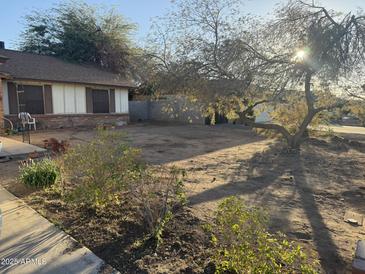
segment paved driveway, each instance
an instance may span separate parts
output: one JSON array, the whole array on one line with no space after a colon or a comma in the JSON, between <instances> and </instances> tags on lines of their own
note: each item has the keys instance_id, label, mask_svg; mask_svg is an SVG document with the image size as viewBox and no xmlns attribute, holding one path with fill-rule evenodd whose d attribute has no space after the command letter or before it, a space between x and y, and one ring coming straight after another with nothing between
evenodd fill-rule
<instances>
[{"instance_id":1,"label":"paved driveway","mask_svg":"<svg viewBox=\"0 0 365 274\"><path fill-rule=\"evenodd\" d=\"M357 134L365 135L365 127L348 126L334 125L329 127L335 132L338 133Z\"/></svg>"},{"instance_id":2,"label":"paved driveway","mask_svg":"<svg viewBox=\"0 0 365 274\"><path fill-rule=\"evenodd\" d=\"M74 239L57 228L20 200L0 186L0 208L2 212L2 227L0 237L0 273L22 274L33 273L50 273L54 274L59 273L97 273L106 272L111 273L114 271L109 267L105 267L104 262L88 249L79 245Z\"/></svg>"}]
</instances>

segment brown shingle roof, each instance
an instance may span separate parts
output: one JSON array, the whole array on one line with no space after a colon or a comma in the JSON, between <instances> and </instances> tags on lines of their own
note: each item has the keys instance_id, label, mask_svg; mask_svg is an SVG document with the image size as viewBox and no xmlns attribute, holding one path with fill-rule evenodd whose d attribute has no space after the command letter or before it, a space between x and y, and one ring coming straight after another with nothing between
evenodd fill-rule
<instances>
[{"instance_id":1,"label":"brown shingle roof","mask_svg":"<svg viewBox=\"0 0 365 274\"><path fill-rule=\"evenodd\" d=\"M15 79L22 79L37 80L61 82L92 84L123 87L131 87L135 86L131 82L120 77L119 75L102 70L92 66L75 64L54 57L28 53L12 50L0 49L0 55L4 56L8 58L5 63L0 66L0 72L10 74Z\"/></svg>"}]
</instances>

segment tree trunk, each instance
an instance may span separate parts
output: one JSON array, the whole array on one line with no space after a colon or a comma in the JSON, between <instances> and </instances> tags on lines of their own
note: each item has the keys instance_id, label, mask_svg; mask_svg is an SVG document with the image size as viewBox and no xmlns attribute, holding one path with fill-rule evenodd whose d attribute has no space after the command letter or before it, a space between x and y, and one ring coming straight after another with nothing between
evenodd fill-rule
<instances>
[{"instance_id":1,"label":"tree trunk","mask_svg":"<svg viewBox=\"0 0 365 274\"><path fill-rule=\"evenodd\" d=\"M285 139L287 143L289 150L298 150L304 138L308 132L308 127L311 122L315 116L320 112L326 109L328 110L334 108L343 106L345 102L339 102L330 106L324 107L315 108L314 104L315 100L310 87L313 71L307 70L305 76L305 95L307 107L307 113L295 134L291 134L287 131L285 127L277 124L267 123L263 124L255 122L245 118L246 113L252 111L253 107L257 105L267 101L262 101L258 102L251 107L245 110L242 114L242 116L246 123L254 128L260 128L264 129L273 130L281 134Z\"/></svg>"},{"instance_id":2,"label":"tree trunk","mask_svg":"<svg viewBox=\"0 0 365 274\"><path fill-rule=\"evenodd\" d=\"M316 114L320 111L319 109L315 109L314 104L315 99L313 97L310 86L312 77L312 73L311 71L307 71L305 77L305 95L307 107L307 113L299 127L297 132L293 135L291 137L289 141L288 140L288 145L290 149L299 149L300 145L303 140L304 135L307 131L307 129L309 125L312 121Z\"/></svg>"}]
</instances>

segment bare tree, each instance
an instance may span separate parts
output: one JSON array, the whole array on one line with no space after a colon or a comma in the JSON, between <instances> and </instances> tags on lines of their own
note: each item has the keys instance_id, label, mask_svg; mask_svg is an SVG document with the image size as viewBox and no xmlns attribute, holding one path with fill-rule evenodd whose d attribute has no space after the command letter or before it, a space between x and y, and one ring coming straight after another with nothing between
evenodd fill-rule
<instances>
[{"instance_id":1,"label":"bare tree","mask_svg":"<svg viewBox=\"0 0 365 274\"><path fill-rule=\"evenodd\" d=\"M324 110L330 110L344 103L332 94L339 93L339 79L353 73L354 69L365 64L365 16L359 11L355 14L340 14L326 8L305 3L297 0L289 2L275 13L275 19L262 23L246 16L241 16L239 10L241 2L233 0L188 0L186 1L177 1L176 11L170 14L163 23L168 26L167 31L160 31L155 42L160 42L160 50L152 54L160 63L163 73L173 89L167 92L191 92L201 98L209 112L217 111L232 116L238 116L254 127L277 131L284 136L290 148L298 148L309 125L318 113ZM275 109L294 97L291 103L304 102L306 109L295 131L289 131L285 125L275 120L271 123L255 123L250 118L256 106L263 104L268 104Z\"/></svg>"}]
</instances>

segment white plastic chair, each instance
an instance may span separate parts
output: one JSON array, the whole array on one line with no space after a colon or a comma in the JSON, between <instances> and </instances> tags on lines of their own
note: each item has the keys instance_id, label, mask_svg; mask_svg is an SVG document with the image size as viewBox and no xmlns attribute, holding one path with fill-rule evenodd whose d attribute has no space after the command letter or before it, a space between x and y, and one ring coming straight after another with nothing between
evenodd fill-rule
<instances>
[{"instance_id":1,"label":"white plastic chair","mask_svg":"<svg viewBox=\"0 0 365 274\"><path fill-rule=\"evenodd\" d=\"M31 130L31 128L32 124L34 129L36 132L36 122L35 118L32 118L31 115L27 112L20 112L18 115L18 117L22 122L24 128L27 123L30 127Z\"/></svg>"}]
</instances>

